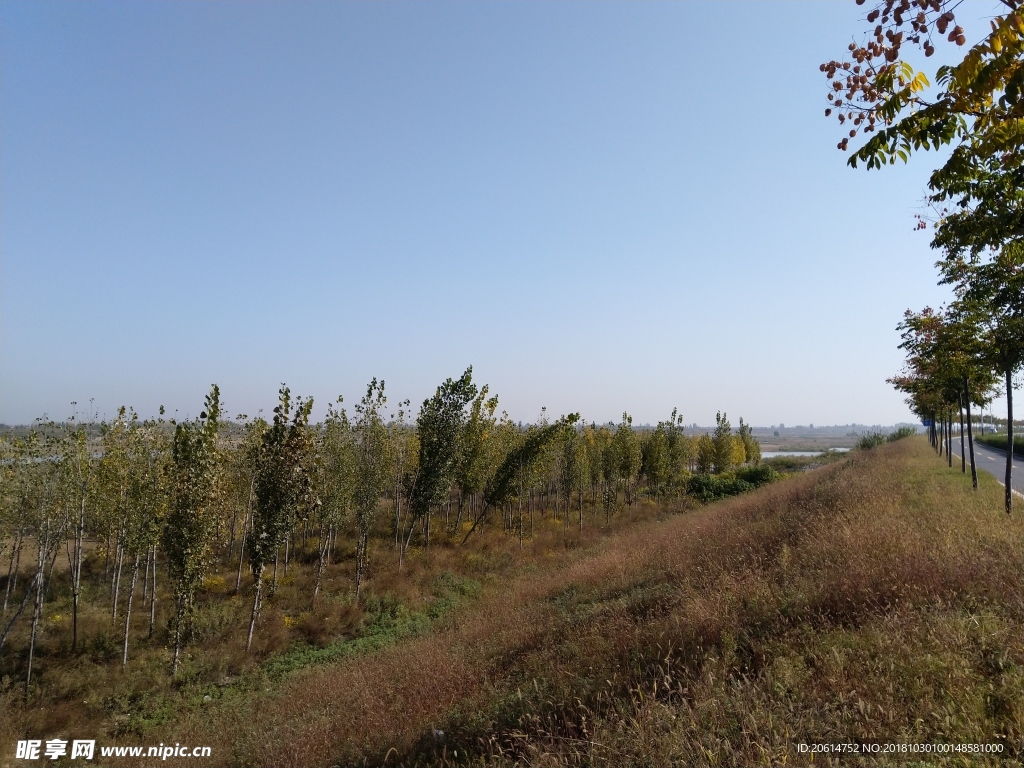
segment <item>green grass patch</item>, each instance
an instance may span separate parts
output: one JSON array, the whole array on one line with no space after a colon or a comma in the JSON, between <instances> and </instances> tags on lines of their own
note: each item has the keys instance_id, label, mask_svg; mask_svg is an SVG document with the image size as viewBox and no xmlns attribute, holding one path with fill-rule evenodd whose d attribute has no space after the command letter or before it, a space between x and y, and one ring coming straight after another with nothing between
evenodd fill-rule
<instances>
[{"instance_id":1,"label":"green grass patch","mask_svg":"<svg viewBox=\"0 0 1024 768\"><path fill-rule=\"evenodd\" d=\"M1008 446L1008 435L1004 434L996 434L974 435L976 441L985 445L1005 451ZM1019 456L1024 457L1024 435L1014 435L1014 454Z\"/></svg>"}]
</instances>

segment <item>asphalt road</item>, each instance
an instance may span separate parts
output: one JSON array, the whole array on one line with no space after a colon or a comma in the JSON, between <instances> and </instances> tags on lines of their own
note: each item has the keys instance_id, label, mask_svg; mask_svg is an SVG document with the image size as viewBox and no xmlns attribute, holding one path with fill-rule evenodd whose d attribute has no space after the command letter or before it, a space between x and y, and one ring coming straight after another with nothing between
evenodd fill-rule
<instances>
[{"instance_id":1,"label":"asphalt road","mask_svg":"<svg viewBox=\"0 0 1024 768\"><path fill-rule=\"evenodd\" d=\"M977 468L988 472L993 475L1002 483L1005 477L1006 452L975 442L974 447ZM1013 467L1011 487L1017 492L1024 495L1024 459L1015 455L1013 461ZM959 441L957 437L954 441L954 467L959 460Z\"/></svg>"}]
</instances>

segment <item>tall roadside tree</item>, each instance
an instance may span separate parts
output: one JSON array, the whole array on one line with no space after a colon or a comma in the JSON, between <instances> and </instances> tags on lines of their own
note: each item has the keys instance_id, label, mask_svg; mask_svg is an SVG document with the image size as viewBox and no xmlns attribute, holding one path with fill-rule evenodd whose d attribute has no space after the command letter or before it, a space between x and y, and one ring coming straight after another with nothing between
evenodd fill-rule
<instances>
[{"instance_id":1,"label":"tall roadside tree","mask_svg":"<svg viewBox=\"0 0 1024 768\"><path fill-rule=\"evenodd\" d=\"M191 623L195 594L208 568L217 520L217 496L220 465L217 448L217 440L221 411L219 387L213 385L198 420L176 423L172 444L169 470L170 502L164 534L164 544L175 599L174 644L171 672L176 675L179 666L181 645Z\"/></svg>"},{"instance_id":2,"label":"tall roadside tree","mask_svg":"<svg viewBox=\"0 0 1024 768\"><path fill-rule=\"evenodd\" d=\"M317 502L309 472L312 455L312 438L309 433L308 422L313 400L298 398L293 414L291 393L287 386L282 385L279 391L279 403L274 409L273 421L263 433L256 463L256 475L252 526L249 535L250 566L254 579L253 602L245 650L250 650L255 627L260 615L263 596L263 578L267 564L273 559L298 518L304 518Z\"/></svg>"},{"instance_id":3,"label":"tall roadside tree","mask_svg":"<svg viewBox=\"0 0 1024 768\"><path fill-rule=\"evenodd\" d=\"M862 43L850 43L848 56L820 65L829 82L827 115L833 114L850 131L838 144L843 151L857 135L869 136L849 157L851 167L861 163L870 169L907 159L915 152L949 146L953 151L930 178L928 200L936 212L933 246L946 252L939 264L945 282L958 282L961 296L971 296L971 303L994 318L988 330L991 360L1007 381L1008 406L1012 410L1013 368L1018 367L1012 304L1021 293L1012 269L1005 269L1024 234L1024 15L1019 0L1003 0L985 35L969 47L959 63L939 67L934 74L935 86L909 62L907 52L919 47L928 58L942 40L965 47L968 33L956 22L961 0L887 0L874 4L865 19L873 28ZM963 266L977 266L986 252L998 254L981 272ZM1012 507L1012 493L1007 490L1007 511ZM1013 462L1008 455L1008 479Z\"/></svg>"},{"instance_id":4,"label":"tall roadside tree","mask_svg":"<svg viewBox=\"0 0 1024 768\"><path fill-rule=\"evenodd\" d=\"M964 404L967 412L968 453L970 458L973 485L977 489L977 475L974 455L971 405L985 403L996 382L985 357L985 346L980 334L979 319L969 306L959 303L949 310L936 312L929 307L918 313L908 310L899 326L902 340L900 346L907 354L907 371L891 380L895 386L911 395L914 409L923 418L937 420L955 402Z\"/></svg>"},{"instance_id":5,"label":"tall roadside tree","mask_svg":"<svg viewBox=\"0 0 1024 768\"><path fill-rule=\"evenodd\" d=\"M995 258L983 263L960 262L957 266L948 265L946 271L949 281L955 282L960 303L970 307L971 314L977 317L980 326L983 352L991 366L1002 375L1007 401L1007 424L1008 440L1004 482L1005 490L1005 509L1008 515L1012 512L1013 422L1013 401L1014 377L1024 366L1024 242L1016 241L1004 246Z\"/></svg>"},{"instance_id":6,"label":"tall roadside tree","mask_svg":"<svg viewBox=\"0 0 1024 768\"><path fill-rule=\"evenodd\" d=\"M934 174L929 200L935 212L932 247L943 250L944 256L939 262L943 282L953 285L960 303L968 306L979 319L990 364L1003 376L1007 396L1008 428L1012 447L1014 374L1024 365L1024 168L1014 165L1009 154L1005 157L979 159L971 162L969 157ZM1006 512L1012 512L1012 449L1006 459ZM926 226L923 217L919 226Z\"/></svg>"}]
</instances>

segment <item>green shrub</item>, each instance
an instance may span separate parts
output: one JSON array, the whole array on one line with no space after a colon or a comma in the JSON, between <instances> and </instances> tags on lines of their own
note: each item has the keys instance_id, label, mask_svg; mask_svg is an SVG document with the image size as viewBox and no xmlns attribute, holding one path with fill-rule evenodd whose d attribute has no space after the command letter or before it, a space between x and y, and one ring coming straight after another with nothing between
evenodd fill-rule
<instances>
[{"instance_id":1,"label":"green shrub","mask_svg":"<svg viewBox=\"0 0 1024 768\"><path fill-rule=\"evenodd\" d=\"M736 475L738 479L749 483L756 487L778 480L781 476L771 465L759 464L757 465L742 467L736 471Z\"/></svg>"},{"instance_id":2,"label":"green shrub","mask_svg":"<svg viewBox=\"0 0 1024 768\"><path fill-rule=\"evenodd\" d=\"M863 435L858 441L856 447L861 450L867 450L873 448L886 442L886 437L881 433L877 432L874 432Z\"/></svg>"},{"instance_id":3,"label":"green shrub","mask_svg":"<svg viewBox=\"0 0 1024 768\"><path fill-rule=\"evenodd\" d=\"M703 503L708 503L751 490L757 486L746 480L735 477L704 474L696 474L689 478L687 485L687 494Z\"/></svg>"},{"instance_id":4,"label":"green shrub","mask_svg":"<svg viewBox=\"0 0 1024 768\"><path fill-rule=\"evenodd\" d=\"M917 430L915 428L908 426L903 426L888 435L886 439L887 442L894 442L898 440L913 436L917 434Z\"/></svg>"}]
</instances>

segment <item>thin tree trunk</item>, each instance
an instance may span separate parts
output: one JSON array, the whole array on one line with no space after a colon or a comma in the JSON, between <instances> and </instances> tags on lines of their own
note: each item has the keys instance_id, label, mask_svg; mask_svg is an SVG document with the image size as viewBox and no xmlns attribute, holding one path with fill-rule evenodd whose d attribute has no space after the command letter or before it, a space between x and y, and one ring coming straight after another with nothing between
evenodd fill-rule
<instances>
[{"instance_id":1,"label":"thin tree trunk","mask_svg":"<svg viewBox=\"0 0 1024 768\"><path fill-rule=\"evenodd\" d=\"M396 484L394 508L395 512L395 540L396 550L401 550L401 517L400 494L399 486Z\"/></svg>"},{"instance_id":2,"label":"thin tree trunk","mask_svg":"<svg viewBox=\"0 0 1024 768\"><path fill-rule=\"evenodd\" d=\"M119 589L124 557L124 549L123 545L119 545L119 549L118 564L115 573L113 584L113 600L112 619L116 622L118 609Z\"/></svg>"},{"instance_id":3,"label":"thin tree trunk","mask_svg":"<svg viewBox=\"0 0 1024 768\"><path fill-rule=\"evenodd\" d=\"M55 547L52 556L51 555L49 566L46 573L45 584L47 588L52 588L52 574L59 551L59 547Z\"/></svg>"},{"instance_id":4,"label":"thin tree trunk","mask_svg":"<svg viewBox=\"0 0 1024 768\"><path fill-rule=\"evenodd\" d=\"M278 569L280 558L280 545L276 550L272 584L270 595L272 598L276 593L278 578Z\"/></svg>"},{"instance_id":5,"label":"thin tree trunk","mask_svg":"<svg viewBox=\"0 0 1024 768\"><path fill-rule=\"evenodd\" d=\"M38 633L38 627L41 619L45 586L43 581L46 556L45 551L45 543L48 543L49 532L47 529L47 536L41 541L37 541L38 550L37 555L37 571L35 579L36 586L35 601L30 636L30 644L27 665L25 688L25 694L28 698L34 657L34 650Z\"/></svg>"},{"instance_id":6,"label":"thin tree trunk","mask_svg":"<svg viewBox=\"0 0 1024 768\"><path fill-rule=\"evenodd\" d=\"M36 586L36 579L33 577L19 606L5 628L2 636L0 636L0 650L1 650L11 629L30 599Z\"/></svg>"},{"instance_id":7,"label":"thin tree trunk","mask_svg":"<svg viewBox=\"0 0 1024 768\"><path fill-rule=\"evenodd\" d=\"M16 586L18 574L18 570L20 566L20 555L23 542L23 532L19 529L17 536L15 548L12 550L10 563L8 573L8 577L2 611L5 615L7 609L9 597L13 593Z\"/></svg>"},{"instance_id":8,"label":"thin tree trunk","mask_svg":"<svg viewBox=\"0 0 1024 768\"><path fill-rule=\"evenodd\" d=\"M952 415L950 412L946 422L946 440L947 448L946 452L947 456L948 467L952 469L952 454L951 450L952 442Z\"/></svg>"},{"instance_id":9,"label":"thin tree trunk","mask_svg":"<svg viewBox=\"0 0 1024 768\"><path fill-rule=\"evenodd\" d=\"M81 490L81 502L79 506L79 515L76 524L74 561L72 567L73 631L72 653L77 650L78 628L78 618L81 589L81 572L83 556L85 498L86 498L84 486Z\"/></svg>"},{"instance_id":10,"label":"thin tree trunk","mask_svg":"<svg viewBox=\"0 0 1024 768\"><path fill-rule=\"evenodd\" d=\"M585 487L583 474L581 470L579 492L579 531L582 535L584 516L584 489Z\"/></svg>"},{"instance_id":11,"label":"thin tree trunk","mask_svg":"<svg viewBox=\"0 0 1024 768\"><path fill-rule=\"evenodd\" d=\"M456 520L454 529L456 533L460 526L463 513L464 500L463 496L463 492L460 487L459 494L459 501ZM470 501L470 505L472 508L472 495Z\"/></svg>"},{"instance_id":12,"label":"thin tree trunk","mask_svg":"<svg viewBox=\"0 0 1024 768\"><path fill-rule=\"evenodd\" d=\"M152 589L150 601L150 620L148 637L152 639L155 622L155 614L157 599L157 586L156 582L157 566L157 545L153 545L152 550Z\"/></svg>"},{"instance_id":13,"label":"thin tree trunk","mask_svg":"<svg viewBox=\"0 0 1024 768\"><path fill-rule=\"evenodd\" d=\"M321 535L319 549L318 565L317 570L312 598L312 606L315 608L322 580L322 576L326 562L331 540L331 529L329 529L326 538L324 537L321 526Z\"/></svg>"},{"instance_id":14,"label":"thin tree trunk","mask_svg":"<svg viewBox=\"0 0 1024 768\"><path fill-rule=\"evenodd\" d=\"M965 445L964 422L964 417L962 397L958 394L960 433L960 445L961 455L962 473L966 474L966 458Z\"/></svg>"},{"instance_id":15,"label":"thin tree trunk","mask_svg":"<svg viewBox=\"0 0 1024 768\"><path fill-rule=\"evenodd\" d=\"M523 492L523 468L522 463L520 460L519 475L518 512L518 521L520 550L523 551L524 546L523 542L524 536Z\"/></svg>"},{"instance_id":16,"label":"thin tree trunk","mask_svg":"<svg viewBox=\"0 0 1024 768\"><path fill-rule=\"evenodd\" d=\"M357 532L356 553L355 594L355 601L357 605L359 604L362 582L366 565L366 559L368 540L367 530L361 529Z\"/></svg>"},{"instance_id":17,"label":"thin tree trunk","mask_svg":"<svg viewBox=\"0 0 1024 768\"><path fill-rule=\"evenodd\" d=\"M254 628L260 612L262 595L262 578L264 567L261 565L255 575L255 585L253 605L247 639L246 649L247 653L251 648L251 644L254 632Z\"/></svg>"},{"instance_id":18,"label":"thin tree trunk","mask_svg":"<svg viewBox=\"0 0 1024 768\"><path fill-rule=\"evenodd\" d=\"M125 613L125 622L123 643L122 666L122 671L126 668L128 656L129 636L129 632L132 606L141 554L136 552Z\"/></svg>"},{"instance_id":19,"label":"thin tree trunk","mask_svg":"<svg viewBox=\"0 0 1024 768\"><path fill-rule=\"evenodd\" d=\"M236 583L234 592L237 596L240 590L240 584L242 572L244 557L248 517L243 522L238 569L236 579Z\"/></svg>"},{"instance_id":20,"label":"thin tree trunk","mask_svg":"<svg viewBox=\"0 0 1024 768\"><path fill-rule=\"evenodd\" d=\"M970 456L972 483L973 488L977 491L978 485L978 479L975 458L973 436L972 417L970 407L970 393L968 376L963 376L964 398L966 402L966 411L968 434L968 445Z\"/></svg>"},{"instance_id":21,"label":"thin tree trunk","mask_svg":"<svg viewBox=\"0 0 1024 768\"><path fill-rule=\"evenodd\" d=\"M177 600L177 605L174 638L174 649L172 663L171 673L172 679L176 674L180 660L181 639L182 635L181 629L185 614L185 599L180 595Z\"/></svg>"},{"instance_id":22,"label":"thin tree trunk","mask_svg":"<svg viewBox=\"0 0 1024 768\"><path fill-rule=\"evenodd\" d=\"M230 559L233 549L235 539L237 520L237 507L233 505L229 542L227 549L226 564L230 563Z\"/></svg>"},{"instance_id":23,"label":"thin tree trunk","mask_svg":"<svg viewBox=\"0 0 1024 768\"><path fill-rule=\"evenodd\" d=\"M1008 367L1006 373L1007 422L1007 452L1005 474L1005 509L1008 516L1012 511L1012 472L1014 449L1013 416L1013 393L1012 370Z\"/></svg>"},{"instance_id":24,"label":"thin tree trunk","mask_svg":"<svg viewBox=\"0 0 1024 768\"><path fill-rule=\"evenodd\" d=\"M144 576L144 589L142 598L144 607L147 604L149 595L149 580L151 551L151 547L147 545Z\"/></svg>"}]
</instances>

